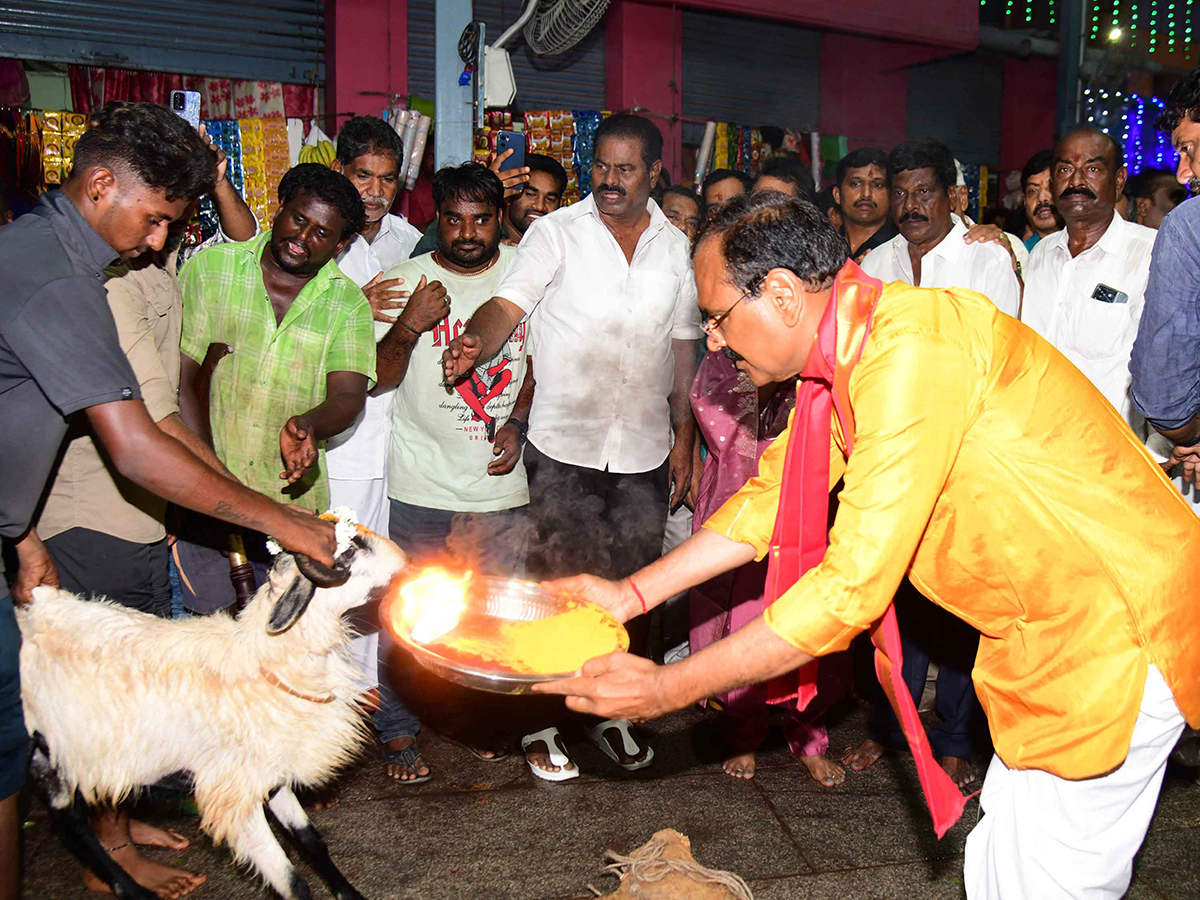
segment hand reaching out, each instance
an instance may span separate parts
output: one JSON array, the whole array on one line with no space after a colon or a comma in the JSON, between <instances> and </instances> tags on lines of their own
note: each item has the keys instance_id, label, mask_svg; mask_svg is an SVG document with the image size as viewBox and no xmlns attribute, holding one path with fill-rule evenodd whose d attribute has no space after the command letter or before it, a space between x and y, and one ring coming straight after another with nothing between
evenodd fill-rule
<instances>
[{"instance_id":1,"label":"hand reaching out","mask_svg":"<svg viewBox=\"0 0 1200 900\"><path fill-rule=\"evenodd\" d=\"M386 314L385 310L403 310L406 305L405 300L410 297L410 292L398 289L398 286L404 284L404 279L400 278L383 280L383 273L379 273L361 288L370 305L374 320L390 324L396 321L396 316Z\"/></svg>"},{"instance_id":2,"label":"hand reaching out","mask_svg":"<svg viewBox=\"0 0 1200 900\"><path fill-rule=\"evenodd\" d=\"M478 336L465 331L458 337L452 340L443 354L442 361L443 366L444 380L447 385L453 385L474 368L482 349L481 340Z\"/></svg>"}]
</instances>

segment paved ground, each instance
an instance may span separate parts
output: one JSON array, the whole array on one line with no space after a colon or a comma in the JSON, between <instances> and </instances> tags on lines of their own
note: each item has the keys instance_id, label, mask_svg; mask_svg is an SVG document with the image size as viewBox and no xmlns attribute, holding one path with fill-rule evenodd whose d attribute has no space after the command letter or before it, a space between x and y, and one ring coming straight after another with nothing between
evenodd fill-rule
<instances>
[{"instance_id":1,"label":"paved ground","mask_svg":"<svg viewBox=\"0 0 1200 900\"><path fill-rule=\"evenodd\" d=\"M593 897L589 884L608 894L617 882L601 872L606 847L627 853L661 828L672 827L690 836L696 858L707 866L732 870L748 879L757 900L915 900L962 900L961 855L965 836L978 815L978 803L971 802L962 821L939 843L934 839L909 758L890 758L834 789L821 788L777 745L761 755L758 778L740 783L724 775L714 761L708 714L697 710L680 712L651 725L657 762L643 773L625 774L591 747L571 747L584 775L565 785L534 781L520 757L487 764L429 733L421 744L437 776L425 785L401 788L386 781L372 755L342 781L340 806L313 816L345 874L371 900L563 900ZM1138 900L1195 900L1200 897L1200 790L1180 773L1170 773L1128 897ZM33 806L24 832L25 897L40 900L71 900L90 896L79 886L79 869L51 832L41 807ZM184 853L161 852L156 858L208 873L209 881L192 895L199 900L237 900L267 896L257 881L237 869L197 831L195 819L159 811L157 819L183 830L194 842ZM832 746L838 749L859 739L865 731L865 712L850 706L831 727ZM310 880L315 898L330 896L314 875Z\"/></svg>"}]
</instances>

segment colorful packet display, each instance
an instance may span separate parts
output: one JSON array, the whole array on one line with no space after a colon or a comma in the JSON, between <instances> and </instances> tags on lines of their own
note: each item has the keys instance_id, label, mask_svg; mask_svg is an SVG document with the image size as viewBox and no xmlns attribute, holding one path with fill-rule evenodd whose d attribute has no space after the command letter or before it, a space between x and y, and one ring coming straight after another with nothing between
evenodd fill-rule
<instances>
[{"instance_id":1,"label":"colorful packet display","mask_svg":"<svg viewBox=\"0 0 1200 900\"><path fill-rule=\"evenodd\" d=\"M48 187L57 187L65 182L71 171L75 145L87 126L87 117L82 114L60 111L43 111L42 116L42 157L43 183Z\"/></svg>"},{"instance_id":2,"label":"colorful packet display","mask_svg":"<svg viewBox=\"0 0 1200 900\"><path fill-rule=\"evenodd\" d=\"M244 183L244 198L264 231L270 227L272 213L276 205L277 186L289 167L286 121L278 117L238 119L241 136L242 164Z\"/></svg>"}]
</instances>

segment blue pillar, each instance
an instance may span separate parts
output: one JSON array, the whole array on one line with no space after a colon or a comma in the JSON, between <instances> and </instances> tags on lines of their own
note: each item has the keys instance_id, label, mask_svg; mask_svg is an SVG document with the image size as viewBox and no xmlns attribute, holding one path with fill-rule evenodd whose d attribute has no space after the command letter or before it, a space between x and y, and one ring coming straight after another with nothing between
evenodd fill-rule
<instances>
[{"instance_id":1,"label":"blue pillar","mask_svg":"<svg viewBox=\"0 0 1200 900\"><path fill-rule=\"evenodd\" d=\"M473 147L472 90L471 85L459 86L459 79L464 67L458 51L458 43L464 29L472 21L473 11L472 0L436 0L435 11L435 165L439 168L464 162L472 158Z\"/></svg>"}]
</instances>

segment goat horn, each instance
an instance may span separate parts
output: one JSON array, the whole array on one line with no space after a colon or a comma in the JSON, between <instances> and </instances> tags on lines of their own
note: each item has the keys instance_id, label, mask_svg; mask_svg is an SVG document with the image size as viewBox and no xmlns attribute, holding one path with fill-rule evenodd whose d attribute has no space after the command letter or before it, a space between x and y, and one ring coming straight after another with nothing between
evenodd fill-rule
<instances>
[{"instance_id":1,"label":"goat horn","mask_svg":"<svg viewBox=\"0 0 1200 900\"><path fill-rule=\"evenodd\" d=\"M328 567L303 554L295 553L294 558L298 569L302 575L319 588L331 588L338 587L346 583L350 575L349 566L335 563L333 568Z\"/></svg>"}]
</instances>

